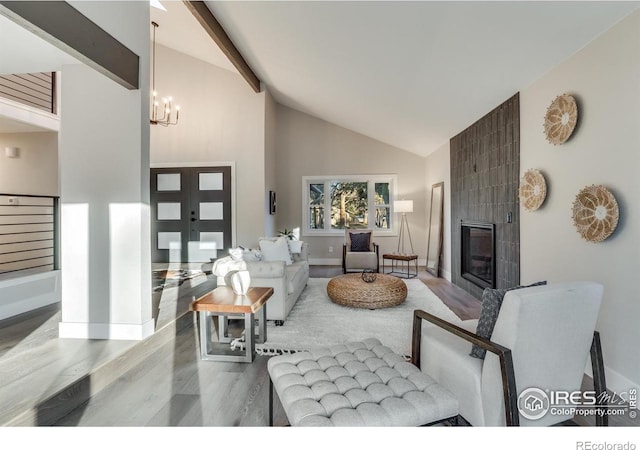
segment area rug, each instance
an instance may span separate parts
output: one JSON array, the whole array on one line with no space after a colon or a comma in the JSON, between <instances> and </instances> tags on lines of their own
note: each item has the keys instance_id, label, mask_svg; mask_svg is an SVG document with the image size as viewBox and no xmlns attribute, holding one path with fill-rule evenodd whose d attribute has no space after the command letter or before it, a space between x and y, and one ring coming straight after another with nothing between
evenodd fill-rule
<instances>
[{"instance_id":1,"label":"area rug","mask_svg":"<svg viewBox=\"0 0 640 450\"><path fill-rule=\"evenodd\" d=\"M204 273L202 270L153 270L153 291L160 291L167 288L183 285L184 281L192 279Z\"/></svg>"},{"instance_id":2,"label":"area rug","mask_svg":"<svg viewBox=\"0 0 640 450\"><path fill-rule=\"evenodd\" d=\"M402 304L392 307L372 310L348 307L334 304L327 295L328 278L310 278L308 284L282 326L276 326L272 321L267 324L267 342L256 346L257 354L268 355L292 352L316 348L374 337L396 352L406 356L411 354L411 340L414 309L421 309L453 323L459 323L460 319L423 283L416 279L402 280L407 284L408 292L407 299Z\"/></svg>"}]
</instances>

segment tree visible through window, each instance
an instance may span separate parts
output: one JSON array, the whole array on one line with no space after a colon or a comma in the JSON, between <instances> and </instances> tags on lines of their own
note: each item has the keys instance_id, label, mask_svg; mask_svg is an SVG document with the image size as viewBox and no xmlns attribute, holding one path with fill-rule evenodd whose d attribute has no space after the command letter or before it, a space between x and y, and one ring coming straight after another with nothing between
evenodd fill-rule
<instances>
[{"instance_id":1,"label":"tree visible through window","mask_svg":"<svg viewBox=\"0 0 640 450\"><path fill-rule=\"evenodd\" d=\"M325 199L324 194L324 183L318 184L310 184L309 187L309 229L324 229L324 203Z\"/></svg>"},{"instance_id":2,"label":"tree visible through window","mask_svg":"<svg viewBox=\"0 0 640 450\"><path fill-rule=\"evenodd\" d=\"M389 190L390 183L375 183L375 203L376 207L375 216L375 224L376 228L386 229L390 228L390 188Z\"/></svg>"},{"instance_id":3,"label":"tree visible through window","mask_svg":"<svg viewBox=\"0 0 640 450\"><path fill-rule=\"evenodd\" d=\"M379 230L391 231L392 227L391 218L391 202L395 180L394 176L371 175L346 178L342 179L321 179L309 177L304 178L307 230L316 232L337 233L346 228L354 229L373 228ZM328 210L328 220L325 221L325 214Z\"/></svg>"},{"instance_id":4,"label":"tree visible through window","mask_svg":"<svg viewBox=\"0 0 640 450\"><path fill-rule=\"evenodd\" d=\"M358 228L368 228L368 198L367 194L368 182L333 182L331 185L331 229Z\"/></svg>"}]
</instances>

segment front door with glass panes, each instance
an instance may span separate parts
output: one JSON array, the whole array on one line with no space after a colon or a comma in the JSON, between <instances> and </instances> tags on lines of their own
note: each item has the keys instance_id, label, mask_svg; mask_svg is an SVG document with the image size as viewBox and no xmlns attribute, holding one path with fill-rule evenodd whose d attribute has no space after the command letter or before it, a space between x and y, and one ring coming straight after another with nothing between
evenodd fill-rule
<instances>
[{"instance_id":1,"label":"front door with glass panes","mask_svg":"<svg viewBox=\"0 0 640 450\"><path fill-rule=\"evenodd\" d=\"M188 167L186 168L151 168L151 214L152 236L152 262L157 263L182 262L198 263L207 262L227 255L232 242L231 229L231 167Z\"/></svg>"}]
</instances>

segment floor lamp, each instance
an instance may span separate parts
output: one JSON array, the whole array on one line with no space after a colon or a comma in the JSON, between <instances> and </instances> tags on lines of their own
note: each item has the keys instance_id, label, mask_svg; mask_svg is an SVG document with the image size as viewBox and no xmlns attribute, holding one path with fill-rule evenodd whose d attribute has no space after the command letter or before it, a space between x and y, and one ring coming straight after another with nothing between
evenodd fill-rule
<instances>
[{"instance_id":1,"label":"floor lamp","mask_svg":"<svg viewBox=\"0 0 640 450\"><path fill-rule=\"evenodd\" d=\"M413 200L401 200L394 202L394 211L398 213L402 213L401 224L399 233L398 246L398 253L405 254L405 226L406 228L406 233L408 236L411 248L411 255L414 251L408 224L406 217L406 213L410 213L413 212ZM399 251L402 247L402 252Z\"/></svg>"}]
</instances>

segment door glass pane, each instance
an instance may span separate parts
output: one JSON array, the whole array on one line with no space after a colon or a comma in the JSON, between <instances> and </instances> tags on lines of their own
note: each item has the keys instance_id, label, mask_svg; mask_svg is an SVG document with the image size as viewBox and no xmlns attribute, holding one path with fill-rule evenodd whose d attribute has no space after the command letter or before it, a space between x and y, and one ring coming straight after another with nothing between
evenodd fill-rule
<instances>
[{"instance_id":1,"label":"door glass pane","mask_svg":"<svg viewBox=\"0 0 640 450\"><path fill-rule=\"evenodd\" d=\"M188 244L188 262L209 262L213 259L217 259L219 257L218 252L223 250L224 246L224 232L200 232L200 241L190 241Z\"/></svg>"},{"instance_id":2,"label":"door glass pane","mask_svg":"<svg viewBox=\"0 0 640 450\"><path fill-rule=\"evenodd\" d=\"M181 191L181 177L180 173L165 173L163 174L157 174L157 191Z\"/></svg>"},{"instance_id":3,"label":"door glass pane","mask_svg":"<svg viewBox=\"0 0 640 450\"><path fill-rule=\"evenodd\" d=\"M199 204L200 208L200 213L199 218L202 220L223 220L223 202L202 202Z\"/></svg>"},{"instance_id":4,"label":"door glass pane","mask_svg":"<svg viewBox=\"0 0 640 450\"><path fill-rule=\"evenodd\" d=\"M319 183L317 184L309 184L309 229L324 229L324 183Z\"/></svg>"},{"instance_id":5,"label":"door glass pane","mask_svg":"<svg viewBox=\"0 0 640 450\"><path fill-rule=\"evenodd\" d=\"M331 229L357 228L368 228L368 182L333 182L331 185Z\"/></svg>"},{"instance_id":6,"label":"door glass pane","mask_svg":"<svg viewBox=\"0 0 640 450\"><path fill-rule=\"evenodd\" d=\"M224 247L224 232L200 232L200 249L215 249L222 250Z\"/></svg>"},{"instance_id":7,"label":"door glass pane","mask_svg":"<svg viewBox=\"0 0 640 450\"><path fill-rule=\"evenodd\" d=\"M181 203L177 202L158 202L157 207L157 220L181 220Z\"/></svg>"},{"instance_id":8,"label":"door glass pane","mask_svg":"<svg viewBox=\"0 0 640 450\"><path fill-rule=\"evenodd\" d=\"M158 250L167 249L177 249L181 248L181 232L158 232Z\"/></svg>"},{"instance_id":9,"label":"door glass pane","mask_svg":"<svg viewBox=\"0 0 640 450\"><path fill-rule=\"evenodd\" d=\"M223 173L199 173L199 190L223 190Z\"/></svg>"}]
</instances>

